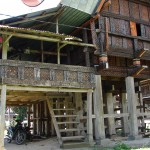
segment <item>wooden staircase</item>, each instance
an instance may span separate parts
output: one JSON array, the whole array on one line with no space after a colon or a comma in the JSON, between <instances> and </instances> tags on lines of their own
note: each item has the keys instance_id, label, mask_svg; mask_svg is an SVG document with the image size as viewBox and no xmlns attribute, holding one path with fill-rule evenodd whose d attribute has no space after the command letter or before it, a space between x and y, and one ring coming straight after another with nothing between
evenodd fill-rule
<instances>
[{"instance_id":1,"label":"wooden staircase","mask_svg":"<svg viewBox=\"0 0 150 150\"><path fill-rule=\"evenodd\" d=\"M51 101L47 99L47 103L48 105L49 111L51 115L55 130L57 135L58 141L61 147L65 147L65 144L68 145L73 143L73 141L77 143L77 144L82 143L82 145L84 141L86 136L85 137L85 133L84 135L81 134L86 132L86 129L82 127L82 129L80 126L81 124L78 118L79 117L76 112L74 108L65 108L67 107L56 109L58 108L53 108L51 104ZM72 104L71 106L73 106Z\"/></svg>"}]
</instances>

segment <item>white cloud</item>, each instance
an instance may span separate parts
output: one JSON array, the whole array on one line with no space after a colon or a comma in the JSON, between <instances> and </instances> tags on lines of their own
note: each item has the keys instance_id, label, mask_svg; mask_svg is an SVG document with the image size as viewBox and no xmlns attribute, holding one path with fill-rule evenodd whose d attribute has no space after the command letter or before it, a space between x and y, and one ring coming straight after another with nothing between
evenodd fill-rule
<instances>
[{"instance_id":1,"label":"white cloud","mask_svg":"<svg viewBox=\"0 0 150 150\"><path fill-rule=\"evenodd\" d=\"M61 0L44 0L44 2L43 3L36 7L29 7L25 5L22 1L23 0L3 0L0 5L0 14L5 14L3 15L0 15L0 20L1 20L9 17L5 16L5 15L16 16L17 16L25 14L34 12L46 9L52 8L57 6Z\"/></svg>"}]
</instances>

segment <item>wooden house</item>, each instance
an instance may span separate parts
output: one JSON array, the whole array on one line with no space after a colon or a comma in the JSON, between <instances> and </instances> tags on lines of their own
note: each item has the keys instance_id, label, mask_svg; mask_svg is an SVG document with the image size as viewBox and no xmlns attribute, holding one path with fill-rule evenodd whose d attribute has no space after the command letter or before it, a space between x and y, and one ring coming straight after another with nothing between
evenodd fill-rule
<instances>
[{"instance_id":1,"label":"wooden house","mask_svg":"<svg viewBox=\"0 0 150 150\"><path fill-rule=\"evenodd\" d=\"M150 0L62 0L59 6L47 10L21 16L0 21L1 47L0 73L1 89L1 118L0 129L4 130L4 118L5 106L26 105L28 108L28 122L33 124L33 134L51 136L56 135L61 146L64 146L65 142L70 140L85 141L91 145L95 142L101 144L107 139L111 139L113 135L125 137L132 139L139 139L146 132L144 120L150 116L149 111L145 110L145 102L143 98L142 91L144 91L144 85L149 84L150 74ZM0 131L0 148L4 149L3 134ZM147 96L150 92L150 88L147 88L146 93Z\"/></svg>"}]
</instances>

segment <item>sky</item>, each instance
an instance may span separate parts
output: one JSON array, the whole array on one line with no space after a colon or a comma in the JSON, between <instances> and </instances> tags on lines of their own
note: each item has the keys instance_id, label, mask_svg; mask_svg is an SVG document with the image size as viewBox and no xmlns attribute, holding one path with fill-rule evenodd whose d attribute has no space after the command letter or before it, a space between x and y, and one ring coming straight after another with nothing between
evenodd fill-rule
<instances>
[{"instance_id":1,"label":"sky","mask_svg":"<svg viewBox=\"0 0 150 150\"><path fill-rule=\"evenodd\" d=\"M59 3L62 0L44 0L44 2L38 6L36 7L29 7L25 5L22 1L23 0L0 0L1 1L0 8L0 21L1 20L8 18L10 17L6 16L4 16L6 15L15 16L17 16L25 14L34 12L42 10L47 9L54 7L56 7ZM4 15L1 15L1 14L6 14Z\"/></svg>"}]
</instances>

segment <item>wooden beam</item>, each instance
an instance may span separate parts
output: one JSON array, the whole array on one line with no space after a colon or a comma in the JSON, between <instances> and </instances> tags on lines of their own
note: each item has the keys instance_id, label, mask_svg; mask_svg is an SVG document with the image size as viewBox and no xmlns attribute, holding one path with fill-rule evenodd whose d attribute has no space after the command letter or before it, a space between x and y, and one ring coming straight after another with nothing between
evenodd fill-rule
<instances>
[{"instance_id":1,"label":"wooden beam","mask_svg":"<svg viewBox=\"0 0 150 150\"><path fill-rule=\"evenodd\" d=\"M8 90L23 91L31 91L36 92L34 91L49 92L75 92L84 93L88 93L86 92L90 89L82 89L68 88L61 88L57 87L59 88L55 87L57 88L43 87L44 88L40 87L36 87L24 86L14 86L8 85L7 88ZM0 86L0 90L2 87L3 86Z\"/></svg>"},{"instance_id":2,"label":"wooden beam","mask_svg":"<svg viewBox=\"0 0 150 150\"><path fill-rule=\"evenodd\" d=\"M148 66L143 66L145 65L142 66L137 70L136 71L132 76L135 77L139 75L142 71L148 68Z\"/></svg>"},{"instance_id":3,"label":"wooden beam","mask_svg":"<svg viewBox=\"0 0 150 150\"><path fill-rule=\"evenodd\" d=\"M57 122L55 116L54 111L53 111L51 106L50 101L51 100L47 99L47 103L49 111L51 115L54 126L56 131L58 140L60 145L62 146L63 142L62 144L62 140L61 136Z\"/></svg>"},{"instance_id":4,"label":"wooden beam","mask_svg":"<svg viewBox=\"0 0 150 150\"><path fill-rule=\"evenodd\" d=\"M8 40L9 42L8 37L7 35L2 35L3 40L2 47L2 59L6 60L7 58L7 53L9 45L9 44ZM9 37L10 37L10 36L9 35Z\"/></svg>"},{"instance_id":5,"label":"wooden beam","mask_svg":"<svg viewBox=\"0 0 150 150\"><path fill-rule=\"evenodd\" d=\"M9 35L8 38L7 36L4 42L4 44L7 44L12 36L13 35Z\"/></svg>"},{"instance_id":6,"label":"wooden beam","mask_svg":"<svg viewBox=\"0 0 150 150\"><path fill-rule=\"evenodd\" d=\"M22 20L20 21L12 22L5 25L15 25L21 23L29 22L33 21L37 21L37 22L39 21L35 19L39 19L51 16L58 14L60 12L56 12L52 13L44 14L43 15L35 17L29 18L22 18Z\"/></svg>"},{"instance_id":7,"label":"wooden beam","mask_svg":"<svg viewBox=\"0 0 150 150\"><path fill-rule=\"evenodd\" d=\"M139 58L141 58L145 53L149 51L149 49L144 48L142 49L138 52L136 57Z\"/></svg>"},{"instance_id":8,"label":"wooden beam","mask_svg":"<svg viewBox=\"0 0 150 150\"><path fill-rule=\"evenodd\" d=\"M58 54L55 52L43 51L43 55L51 55L56 56ZM31 50L30 48L30 53L35 53L39 54L42 53L38 50ZM68 55L65 53L61 53L60 56L62 56L66 57ZM64 45L66 45L65 43ZM61 46L60 45L60 47L61 47Z\"/></svg>"},{"instance_id":9,"label":"wooden beam","mask_svg":"<svg viewBox=\"0 0 150 150\"><path fill-rule=\"evenodd\" d=\"M100 11L103 10L109 6L110 6L111 2L111 0L109 0L105 2L105 0L101 0L103 1L100 1L99 5L96 11L96 15L95 15L89 20L85 22L77 29L72 32L71 35L75 35L81 30L88 26L92 20L95 20L99 18L100 16Z\"/></svg>"},{"instance_id":10,"label":"wooden beam","mask_svg":"<svg viewBox=\"0 0 150 150\"><path fill-rule=\"evenodd\" d=\"M111 5L111 0L107 0L104 4L101 10L102 11Z\"/></svg>"},{"instance_id":11,"label":"wooden beam","mask_svg":"<svg viewBox=\"0 0 150 150\"><path fill-rule=\"evenodd\" d=\"M109 33L108 24L108 18L105 17L105 51L108 52L109 48L109 38L108 31Z\"/></svg>"},{"instance_id":12,"label":"wooden beam","mask_svg":"<svg viewBox=\"0 0 150 150\"><path fill-rule=\"evenodd\" d=\"M49 42L58 42L64 44L74 45L79 46L86 46L95 48L95 45L86 43L77 42L64 40L63 41L60 39L56 38L52 38L44 36L31 35L27 34L17 33L2 31L0 31L1 34L11 35L16 37L25 38L37 40L41 40Z\"/></svg>"},{"instance_id":13,"label":"wooden beam","mask_svg":"<svg viewBox=\"0 0 150 150\"><path fill-rule=\"evenodd\" d=\"M105 2L105 0L101 0L99 3L97 10L96 8L96 13L99 13L101 10Z\"/></svg>"}]
</instances>

